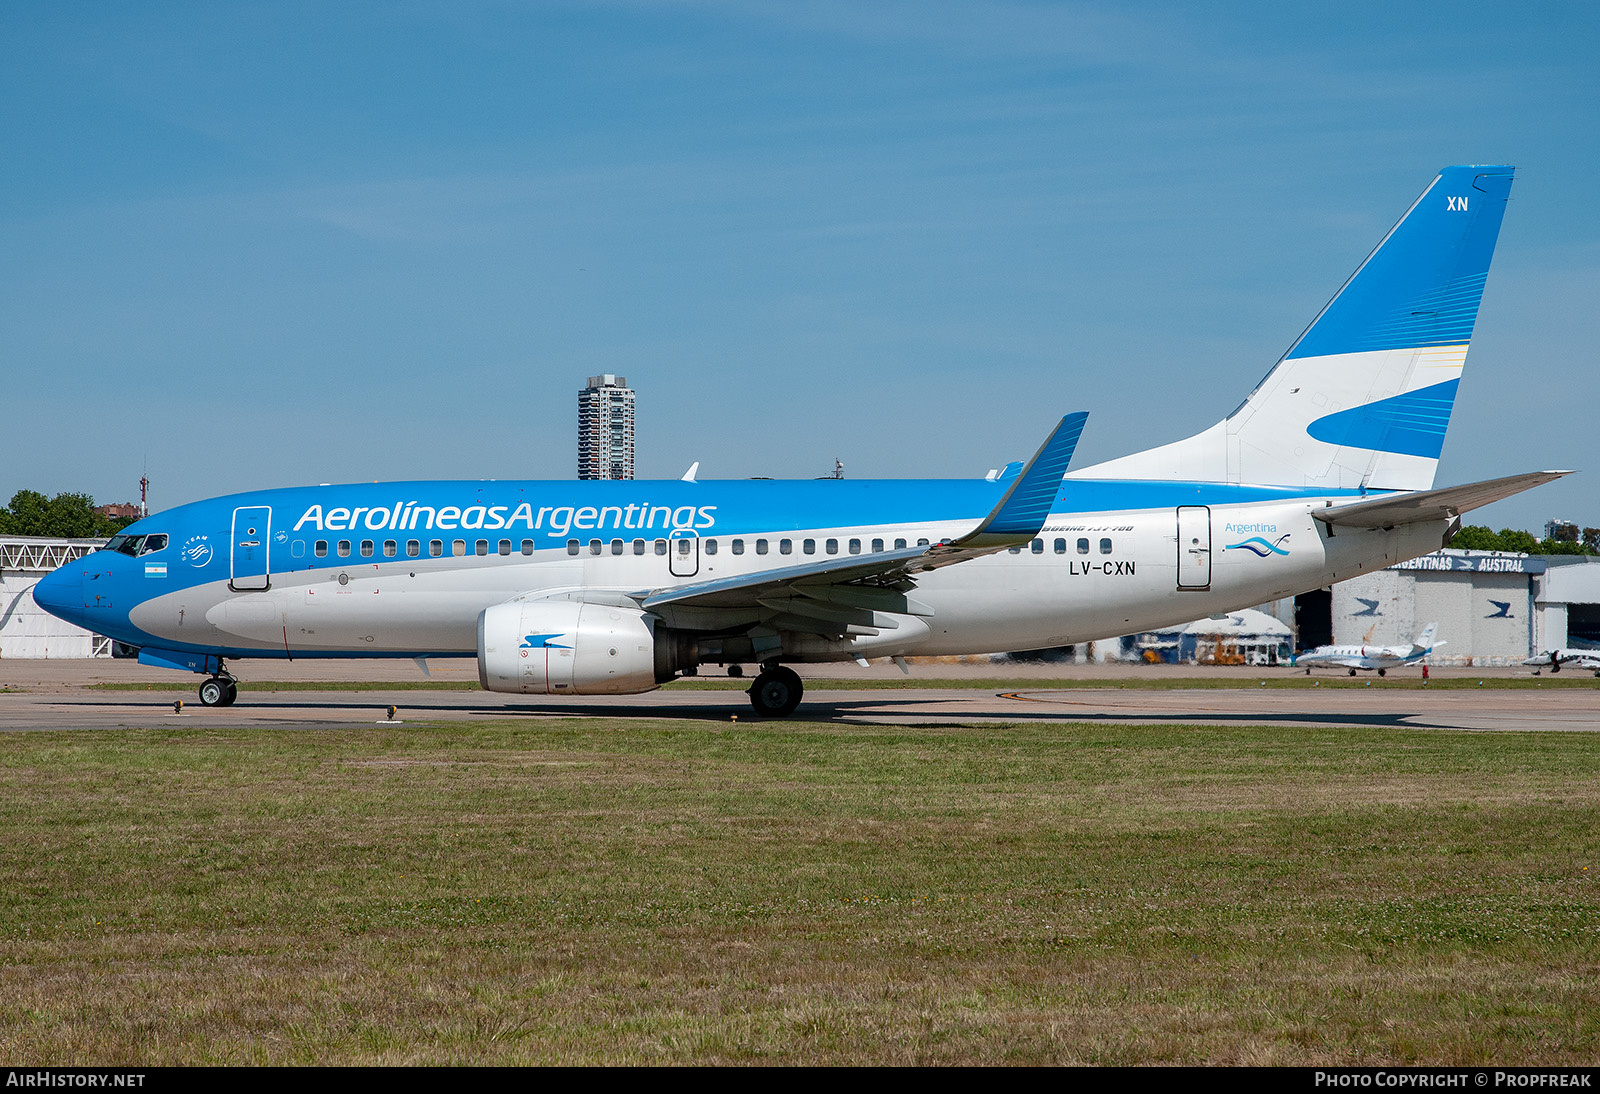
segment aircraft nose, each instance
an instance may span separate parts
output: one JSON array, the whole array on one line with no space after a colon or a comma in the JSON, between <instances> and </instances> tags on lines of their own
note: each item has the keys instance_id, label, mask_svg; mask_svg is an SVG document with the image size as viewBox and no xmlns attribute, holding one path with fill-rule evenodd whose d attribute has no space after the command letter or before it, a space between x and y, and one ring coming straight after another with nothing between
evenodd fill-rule
<instances>
[{"instance_id":1,"label":"aircraft nose","mask_svg":"<svg viewBox=\"0 0 1600 1094\"><path fill-rule=\"evenodd\" d=\"M77 623L83 614L81 587L81 564L69 563L44 576L33 588L32 594L35 602L45 612L67 621Z\"/></svg>"}]
</instances>

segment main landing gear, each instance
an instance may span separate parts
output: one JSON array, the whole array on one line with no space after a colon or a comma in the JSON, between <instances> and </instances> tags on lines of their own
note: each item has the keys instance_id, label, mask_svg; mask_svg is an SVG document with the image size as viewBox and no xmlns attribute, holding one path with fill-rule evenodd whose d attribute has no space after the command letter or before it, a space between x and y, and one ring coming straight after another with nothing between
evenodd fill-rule
<instances>
[{"instance_id":1,"label":"main landing gear","mask_svg":"<svg viewBox=\"0 0 1600 1094\"><path fill-rule=\"evenodd\" d=\"M780 718L790 716L800 703L804 690L800 677L791 669L778 665L771 665L763 668L748 690L751 703L756 713L761 717Z\"/></svg>"},{"instance_id":2,"label":"main landing gear","mask_svg":"<svg viewBox=\"0 0 1600 1094\"><path fill-rule=\"evenodd\" d=\"M230 706L235 702L238 692L236 680L224 671L208 679L199 686L198 693L200 702L206 706Z\"/></svg>"}]
</instances>

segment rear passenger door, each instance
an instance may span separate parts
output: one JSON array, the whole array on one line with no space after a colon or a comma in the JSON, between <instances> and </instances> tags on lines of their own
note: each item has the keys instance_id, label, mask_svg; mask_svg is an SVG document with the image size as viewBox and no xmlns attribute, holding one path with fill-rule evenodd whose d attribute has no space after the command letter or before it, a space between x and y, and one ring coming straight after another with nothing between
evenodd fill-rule
<instances>
[{"instance_id":1,"label":"rear passenger door","mask_svg":"<svg viewBox=\"0 0 1600 1094\"><path fill-rule=\"evenodd\" d=\"M1182 590L1207 590L1211 582L1211 528L1209 506L1183 506L1177 508L1177 589Z\"/></svg>"}]
</instances>

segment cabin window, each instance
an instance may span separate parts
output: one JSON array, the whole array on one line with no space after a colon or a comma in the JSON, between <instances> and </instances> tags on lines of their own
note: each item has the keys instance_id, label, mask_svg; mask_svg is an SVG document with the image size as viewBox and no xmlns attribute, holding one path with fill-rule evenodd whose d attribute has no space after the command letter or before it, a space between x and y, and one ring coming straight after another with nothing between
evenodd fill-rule
<instances>
[{"instance_id":1,"label":"cabin window","mask_svg":"<svg viewBox=\"0 0 1600 1094\"><path fill-rule=\"evenodd\" d=\"M907 541L903 538L896 538L894 542L894 549L898 550L907 548Z\"/></svg>"},{"instance_id":2,"label":"cabin window","mask_svg":"<svg viewBox=\"0 0 1600 1094\"><path fill-rule=\"evenodd\" d=\"M1066 540L1063 538L1056 538L1054 541L1054 553L1059 554L1065 554L1067 550Z\"/></svg>"},{"instance_id":3,"label":"cabin window","mask_svg":"<svg viewBox=\"0 0 1600 1094\"><path fill-rule=\"evenodd\" d=\"M837 539L827 539L825 545L826 554L835 555L839 552L839 544Z\"/></svg>"},{"instance_id":4,"label":"cabin window","mask_svg":"<svg viewBox=\"0 0 1600 1094\"><path fill-rule=\"evenodd\" d=\"M467 553L467 545L465 540L458 539L452 541L452 553L454 557L465 557Z\"/></svg>"},{"instance_id":5,"label":"cabin window","mask_svg":"<svg viewBox=\"0 0 1600 1094\"><path fill-rule=\"evenodd\" d=\"M374 545L373 541L362 540L359 549L361 557L371 557L374 552Z\"/></svg>"},{"instance_id":6,"label":"cabin window","mask_svg":"<svg viewBox=\"0 0 1600 1094\"><path fill-rule=\"evenodd\" d=\"M880 552L884 550L884 540L881 538L874 538L872 541L871 550L874 552Z\"/></svg>"},{"instance_id":7,"label":"cabin window","mask_svg":"<svg viewBox=\"0 0 1600 1094\"><path fill-rule=\"evenodd\" d=\"M614 539L611 543L611 554L615 556L623 555L625 550L624 541L620 539Z\"/></svg>"},{"instance_id":8,"label":"cabin window","mask_svg":"<svg viewBox=\"0 0 1600 1094\"><path fill-rule=\"evenodd\" d=\"M930 545L930 541L926 538L919 538L917 541L917 546L922 547L926 547Z\"/></svg>"},{"instance_id":9,"label":"cabin window","mask_svg":"<svg viewBox=\"0 0 1600 1094\"><path fill-rule=\"evenodd\" d=\"M339 557L348 557L351 552L351 545L350 541L338 541L336 550Z\"/></svg>"},{"instance_id":10,"label":"cabin window","mask_svg":"<svg viewBox=\"0 0 1600 1094\"><path fill-rule=\"evenodd\" d=\"M591 556L598 556L602 554L603 550L603 542L598 539L592 539L589 543L589 552Z\"/></svg>"},{"instance_id":11,"label":"cabin window","mask_svg":"<svg viewBox=\"0 0 1600 1094\"><path fill-rule=\"evenodd\" d=\"M1111 538L1101 538L1099 545L1099 552L1104 555L1111 554L1113 549L1113 544Z\"/></svg>"},{"instance_id":12,"label":"cabin window","mask_svg":"<svg viewBox=\"0 0 1600 1094\"><path fill-rule=\"evenodd\" d=\"M531 556L535 550L535 545L533 540L529 539L524 539L521 543L521 553L525 556Z\"/></svg>"},{"instance_id":13,"label":"cabin window","mask_svg":"<svg viewBox=\"0 0 1600 1094\"><path fill-rule=\"evenodd\" d=\"M1077 554L1084 555L1090 553L1090 546L1088 538L1078 538L1076 545Z\"/></svg>"},{"instance_id":14,"label":"cabin window","mask_svg":"<svg viewBox=\"0 0 1600 1094\"><path fill-rule=\"evenodd\" d=\"M736 538L732 540L731 548L733 555L744 555L745 545L742 538Z\"/></svg>"},{"instance_id":15,"label":"cabin window","mask_svg":"<svg viewBox=\"0 0 1600 1094\"><path fill-rule=\"evenodd\" d=\"M690 538L681 538L677 540L678 548L678 553L680 557L687 557L691 552L691 546L694 541Z\"/></svg>"},{"instance_id":16,"label":"cabin window","mask_svg":"<svg viewBox=\"0 0 1600 1094\"><path fill-rule=\"evenodd\" d=\"M646 554L646 544L644 540L640 539L635 539L632 543L632 551L635 556L642 556Z\"/></svg>"},{"instance_id":17,"label":"cabin window","mask_svg":"<svg viewBox=\"0 0 1600 1094\"><path fill-rule=\"evenodd\" d=\"M849 553L853 555L857 555L861 553L861 540L858 538L851 538L848 543Z\"/></svg>"},{"instance_id":18,"label":"cabin window","mask_svg":"<svg viewBox=\"0 0 1600 1094\"><path fill-rule=\"evenodd\" d=\"M498 542L497 546L498 554L504 556L509 556L512 552L512 542L508 539L503 539Z\"/></svg>"},{"instance_id":19,"label":"cabin window","mask_svg":"<svg viewBox=\"0 0 1600 1094\"><path fill-rule=\"evenodd\" d=\"M580 542L575 539L570 539L567 543L567 551L570 556L575 556L579 554L580 546Z\"/></svg>"},{"instance_id":20,"label":"cabin window","mask_svg":"<svg viewBox=\"0 0 1600 1094\"><path fill-rule=\"evenodd\" d=\"M658 556L663 556L667 554L667 544L665 539L658 539L654 541L654 553Z\"/></svg>"},{"instance_id":21,"label":"cabin window","mask_svg":"<svg viewBox=\"0 0 1600 1094\"><path fill-rule=\"evenodd\" d=\"M318 540L313 544L313 554L319 558L326 557L328 553L328 541Z\"/></svg>"},{"instance_id":22,"label":"cabin window","mask_svg":"<svg viewBox=\"0 0 1600 1094\"><path fill-rule=\"evenodd\" d=\"M1030 547L1033 554L1043 554L1045 545L1044 541L1037 538L1031 541Z\"/></svg>"},{"instance_id":23,"label":"cabin window","mask_svg":"<svg viewBox=\"0 0 1600 1094\"><path fill-rule=\"evenodd\" d=\"M393 558L397 556L398 552L398 545L396 541L390 540L386 540L383 545L383 553L385 557Z\"/></svg>"},{"instance_id":24,"label":"cabin window","mask_svg":"<svg viewBox=\"0 0 1600 1094\"><path fill-rule=\"evenodd\" d=\"M444 552L443 540L434 539L429 542L429 553L431 557L442 557Z\"/></svg>"},{"instance_id":25,"label":"cabin window","mask_svg":"<svg viewBox=\"0 0 1600 1094\"><path fill-rule=\"evenodd\" d=\"M792 540L788 539L781 539L779 543L779 553L783 555L790 555L793 551L793 547Z\"/></svg>"},{"instance_id":26,"label":"cabin window","mask_svg":"<svg viewBox=\"0 0 1600 1094\"><path fill-rule=\"evenodd\" d=\"M489 541L481 539L476 541L474 546L475 554L480 557L487 556L489 552Z\"/></svg>"},{"instance_id":27,"label":"cabin window","mask_svg":"<svg viewBox=\"0 0 1600 1094\"><path fill-rule=\"evenodd\" d=\"M812 555L816 553L816 541L813 539L804 539L802 546L803 553L807 555Z\"/></svg>"},{"instance_id":28,"label":"cabin window","mask_svg":"<svg viewBox=\"0 0 1600 1094\"><path fill-rule=\"evenodd\" d=\"M1019 555L1021 552L1021 546L1013 546L1008 548L1008 552L1013 555Z\"/></svg>"},{"instance_id":29,"label":"cabin window","mask_svg":"<svg viewBox=\"0 0 1600 1094\"><path fill-rule=\"evenodd\" d=\"M718 553L718 541L714 538L703 541L703 549L707 555L714 555Z\"/></svg>"},{"instance_id":30,"label":"cabin window","mask_svg":"<svg viewBox=\"0 0 1600 1094\"><path fill-rule=\"evenodd\" d=\"M421 552L421 545L419 540L408 540L406 547L407 556L414 558L419 556Z\"/></svg>"},{"instance_id":31,"label":"cabin window","mask_svg":"<svg viewBox=\"0 0 1600 1094\"><path fill-rule=\"evenodd\" d=\"M765 539L757 539L755 543L756 554L765 556L768 552L768 541Z\"/></svg>"},{"instance_id":32,"label":"cabin window","mask_svg":"<svg viewBox=\"0 0 1600 1094\"><path fill-rule=\"evenodd\" d=\"M296 540L291 546L291 555L295 558L300 558L304 556L305 550L305 546L304 541Z\"/></svg>"}]
</instances>

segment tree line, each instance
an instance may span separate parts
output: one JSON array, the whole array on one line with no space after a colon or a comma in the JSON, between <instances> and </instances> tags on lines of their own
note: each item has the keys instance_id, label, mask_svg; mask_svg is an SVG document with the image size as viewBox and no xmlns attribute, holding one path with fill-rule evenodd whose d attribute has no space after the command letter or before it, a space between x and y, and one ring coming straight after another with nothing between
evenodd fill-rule
<instances>
[{"instance_id":1,"label":"tree line","mask_svg":"<svg viewBox=\"0 0 1600 1094\"><path fill-rule=\"evenodd\" d=\"M7 507L0 510L0 534L72 538L103 538L111 536L131 522L135 518L110 518L96 512L93 498L87 494L61 493L52 498L36 491L24 489L16 491Z\"/></svg>"},{"instance_id":2,"label":"tree line","mask_svg":"<svg viewBox=\"0 0 1600 1094\"><path fill-rule=\"evenodd\" d=\"M1600 528L1580 528L1575 524L1557 526L1553 536L1541 540L1528 531L1507 528L1496 532L1485 526L1464 526L1449 542L1448 547L1463 549L1512 552L1546 555L1600 555Z\"/></svg>"}]
</instances>

